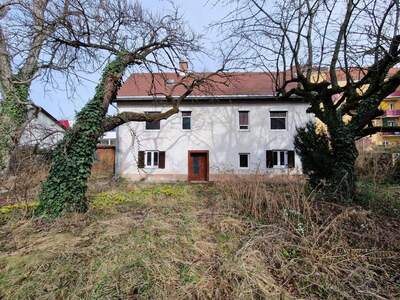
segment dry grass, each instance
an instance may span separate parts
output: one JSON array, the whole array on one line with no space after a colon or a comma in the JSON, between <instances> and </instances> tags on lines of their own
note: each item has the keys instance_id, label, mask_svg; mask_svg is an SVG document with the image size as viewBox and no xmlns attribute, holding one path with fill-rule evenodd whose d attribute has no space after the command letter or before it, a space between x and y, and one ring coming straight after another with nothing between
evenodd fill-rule
<instances>
[{"instance_id":1,"label":"dry grass","mask_svg":"<svg viewBox=\"0 0 400 300\"><path fill-rule=\"evenodd\" d=\"M45 158L36 156L29 151L25 152L21 151L15 154L14 161L10 173L6 175L0 176L0 205L16 203L26 203L36 199L39 192L41 184L47 176L49 168L48 163Z\"/></svg>"},{"instance_id":2,"label":"dry grass","mask_svg":"<svg viewBox=\"0 0 400 300\"><path fill-rule=\"evenodd\" d=\"M313 198L304 193L304 181L286 182L288 178L272 179L230 177L214 186L190 185L135 185L127 183L113 186L109 191L95 192L99 187L92 188L92 209L85 215L67 215L50 224L8 214L0 228L0 298L9 299L245 299L337 298L379 299L399 297L399 258L400 242L399 222L393 219L382 221L365 210L314 203Z\"/></svg>"},{"instance_id":3,"label":"dry grass","mask_svg":"<svg viewBox=\"0 0 400 300\"><path fill-rule=\"evenodd\" d=\"M390 299L400 297L400 279L397 274L400 267L400 223L398 219L383 218L361 208L340 206L332 204L314 201L312 194L306 194L304 181L284 183L282 179L272 183L259 178L250 179L237 177L229 179L218 184L219 190L225 201L219 202L232 208L240 214L248 215L265 224L250 235L244 252L257 251L261 253L270 272L281 286L298 297L332 299Z\"/></svg>"},{"instance_id":4,"label":"dry grass","mask_svg":"<svg viewBox=\"0 0 400 300\"><path fill-rule=\"evenodd\" d=\"M391 153L387 153L375 151L364 151L360 150L358 158L357 158L355 167L358 178L362 181L367 181L376 184L381 184L385 182L393 182L397 172L400 170L393 164L392 155Z\"/></svg>"},{"instance_id":5,"label":"dry grass","mask_svg":"<svg viewBox=\"0 0 400 300\"><path fill-rule=\"evenodd\" d=\"M285 294L268 270L261 253L241 250L253 228L251 224L234 215L209 207L204 203L211 203L209 197L214 196L214 191L202 186L173 185L169 186L132 186L124 191L97 194L93 199L93 207L86 215L68 215L51 224L33 220L9 220L1 226L0 245L0 298L9 299L144 299L248 299Z\"/></svg>"}]
</instances>

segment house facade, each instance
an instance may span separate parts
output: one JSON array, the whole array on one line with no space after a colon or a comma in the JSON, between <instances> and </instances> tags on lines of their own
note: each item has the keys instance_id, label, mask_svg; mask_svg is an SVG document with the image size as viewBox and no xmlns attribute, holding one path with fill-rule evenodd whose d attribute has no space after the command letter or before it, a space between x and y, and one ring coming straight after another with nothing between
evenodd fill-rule
<instances>
[{"instance_id":1,"label":"house facade","mask_svg":"<svg viewBox=\"0 0 400 300\"><path fill-rule=\"evenodd\" d=\"M400 126L400 91L396 91L381 102L380 108L385 112L382 116L378 118L374 121L374 126ZM400 146L400 132L383 132L375 134L372 138L372 141L374 145L382 146L387 147Z\"/></svg>"},{"instance_id":2,"label":"house facade","mask_svg":"<svg viewBox=\"0 0 400 300\"><path fill-rule=\"evenodd\" d=\"M20 139L19 144L21 146L36 147L40 149L51 149L64 137L65 129L62 124L59 123L59 121L43 108L31 103L28 109L28 119L29 121L25 127Z\"/></svg>"},{"instance_id":3,"label":"house facade","mask_svg":"<svg viewBox=\"0 0 400 300\"><path fill-rule=\"evenodd\" d=\"M179 113L158 122L130 122L117 128L116 167L116 175L135 180L176 181L200 181L217 180L219 176L232 173L239 174L278 174L285 173L296 174L301 173L301 163L299 157L295 154L293 142L296 128L313 119L312 115L306 113L308 104L299 99L294 98L282 102L275 96L272 81L263 73L235 73L229 81L222 84L215 84L206 91L196 91L181 104ZM117 105L120 112L128 111L137 112L162 112L170 109L170 104L166 103L163 96L152 96L165 93L169 85L178 79L175 74L135 74L124 83L117 96Z\"/></svg>"}]
</instances>

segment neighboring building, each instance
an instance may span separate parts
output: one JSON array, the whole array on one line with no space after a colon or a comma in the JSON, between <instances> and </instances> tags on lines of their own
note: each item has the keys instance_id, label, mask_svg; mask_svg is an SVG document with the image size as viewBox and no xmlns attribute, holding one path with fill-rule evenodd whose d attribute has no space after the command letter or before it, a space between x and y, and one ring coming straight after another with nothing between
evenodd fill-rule
<instances>
[{"instance_id":1,"label":"neighboring building","mask_svg":"<svg viewBox=\"0 0 400 300\"><path fill-rule=\"evenodd\" d=\"M28 112L28 123L24 129L23 133L20 140L20 146L31 146L36 147L42 149L46 149L53 148L63 137L65 132L65 128L61 125L60 125L59 121L55 118L43 108L35 105L31 102Z\"/></svg>"},{"instance_id":2,"label":"neighboring building","mask_svg":"<svg viewBox=\"0 0 400 300\"><path fill-rule=\"evenodd\" d=\"M374 126L400 126L400 91L396 91L386 98L381 104L380 108L384 111L384 115L380 117L374 121ZM400 146L400 132L384 132L375 134L371 138L373 144L380 146L390 147L395 146Z\"/></svg>"},{"instance_id":3,"label":"neighboring building","mask_svg":"<svg viewBox=\"0 0 400 300\"><path fill-rule=\"evenodd\" d=\"M116 129L114 129L110 131L104 133L99 142L99 144L109 146L115 146L116 142Z\"/></svg>"},{"instance_id":4,"label":"neighboring building","mask_svg":"<svg viewBox=\"0 0 400 300\"><path fill-rule=\"evenodd\" d=\"M286 173L297 174L301 172L301 163L299 157L295 155L293 141L296 128L313 119L312 115L306 113L307 103L298 98L292 98L286 101L279 100L275 95L273 85L269 76L264 73L232 73L228 83L213 83L203 90L196 90L181 104L179 113L159 122L130 122L119 127L117 131L116 171L117 175L135 180L143 179L172 181L179 180L200 181L213 180L226 173L247 174L258 172L263 174L270 173ZM151 95L165 95L179 78L174 72L167 74L133 74L122 86L117 97L117 105L120 112L128 111L143 112L160 112L171 108L170 104L165 102L165 97ZM178 96L183 90L179 87L175 91Z\"/></svg>"}]
</instances>

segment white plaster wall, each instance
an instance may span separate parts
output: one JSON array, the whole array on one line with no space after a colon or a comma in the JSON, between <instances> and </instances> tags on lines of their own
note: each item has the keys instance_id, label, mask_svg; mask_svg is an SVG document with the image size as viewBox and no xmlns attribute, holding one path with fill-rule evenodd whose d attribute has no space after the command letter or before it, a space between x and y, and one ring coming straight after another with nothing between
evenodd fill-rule
<instances>
[{"instance_id":1,"label":"white plaster wall","mask_svg":"<svg viewBox=\"0 0 400 300\"><path fill-rule=\"evenodd\" d=\"M65 131L61 126L56 123L45 114L41 112L38 113L37 117L34 117L32 111L28 111L28 118L32 120L29 123L26 127L21 137L20 141L20 145L26 145L33 146L37 145L41 148L52 148L63 138Z\"/></svg>"},{"instance_id":2,"label":"white plaster wall","mask_svg":"<svg viewBox=\"0 0 400 300\"><path fill-rule=\"evenodd\" d=\"M212 104L188 103L180 106L180 111L192 111L192 130L188 131L182 130L180 113L169 118L161 121L161 129L157 131L145 130L145 122L133 122L120 126L117 130L117 140L116 173L121 176L133 179L138 179L142 178L168 180L179 179L186 180L188 172L188 150L209 150L210 180L215 175L228 172L241 173L255 173L282 172L282 170L272 170L266 168L266 150L294 150L293 140L297 126L303 125L314 117L306 113L307 103L279 103L269 102L267 103L216 103ZM139 150L151 150L166 151L165 169L137 169L137 158ZM164 111L169 108L153 102L147 104L132 104L132 102L118 102L119 111ZM270 130L269 110L288 110L288 122L286 130ZM249 131L240 131L238 123L238 110L249 110ZM245 170L239 168L239 153L250 153L250 168ZM301 162L296 154L294 172L301 172Z\"/></svg>"}]
</instances>

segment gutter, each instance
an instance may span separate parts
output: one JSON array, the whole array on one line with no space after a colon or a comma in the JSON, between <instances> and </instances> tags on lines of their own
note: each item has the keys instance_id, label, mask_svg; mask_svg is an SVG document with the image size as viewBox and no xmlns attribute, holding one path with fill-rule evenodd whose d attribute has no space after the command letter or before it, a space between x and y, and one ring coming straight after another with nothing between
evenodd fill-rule
<instances>
[{"instance_id":1,"label":"gutter","mask_svg":"<svg viewBox=\"0 0 400 300\"><path fill-rule=\"evenodd\" d=\"M274 95L201 95L197 96L191 95L193 96L189 96L184 100L193 100L191 101L200 100L258 100L268 100L284 102L290 100L282 100L278 97ZM161 101L165 100L165 96L117 96L115 102L134 101L152 101L157 100ZM307 102L302 98L293 96L289 98L301 102ZM178 99L180 96L173 96L173 99Z\"/></svg>"}]
</instances>

